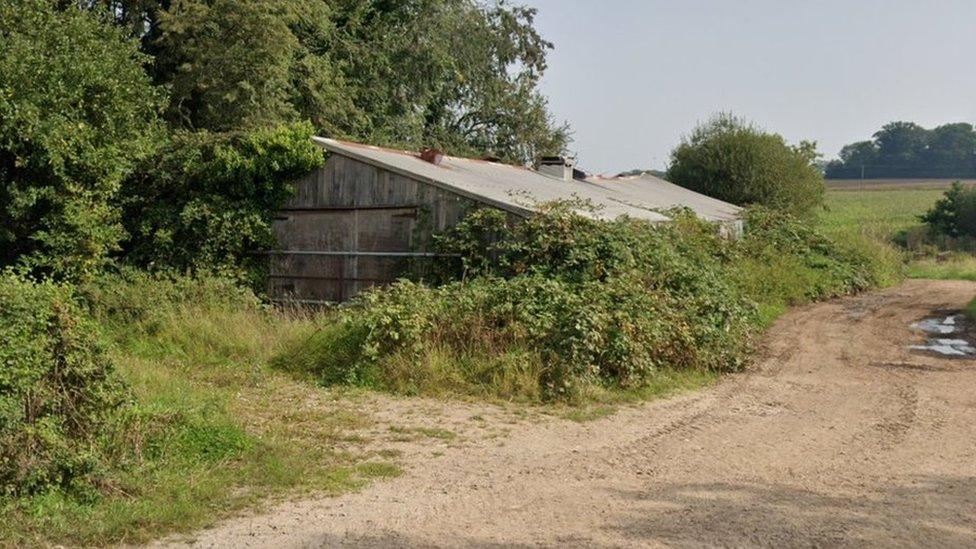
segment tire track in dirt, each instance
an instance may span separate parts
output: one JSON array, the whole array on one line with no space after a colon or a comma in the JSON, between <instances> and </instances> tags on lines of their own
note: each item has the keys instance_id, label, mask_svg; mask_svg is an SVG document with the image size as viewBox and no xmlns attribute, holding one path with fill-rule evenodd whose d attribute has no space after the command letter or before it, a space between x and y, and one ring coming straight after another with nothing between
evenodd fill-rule
<instances>
[{"instance_id":1,"label":"tire track in dirt","mask_svg":"<svg viewBox=\"0 0 976 549\"><path fill-rule=\"evenodd\" d=\"M906 346L921 339L907 325L936 311L961 309L976 292L976 284L967 282L911 281L887 291L798 308L777 321L764 344L764 358L745 373L729 376L713 389L622 409L612 416L583 424L547 417L517 421L505 437L467 440L433 459L420 440L405 455L406 475L351 495L280 504L262 515L230 519L194 536L169 539L160 544L211 547L616 546L865 546L972 545L976 533L976 360L953 360L907 351ZM471 417L473 404L440 403L448 417ZM384 399L384 416L397 417L411 401Z\"/></svg>"}]
</instances>

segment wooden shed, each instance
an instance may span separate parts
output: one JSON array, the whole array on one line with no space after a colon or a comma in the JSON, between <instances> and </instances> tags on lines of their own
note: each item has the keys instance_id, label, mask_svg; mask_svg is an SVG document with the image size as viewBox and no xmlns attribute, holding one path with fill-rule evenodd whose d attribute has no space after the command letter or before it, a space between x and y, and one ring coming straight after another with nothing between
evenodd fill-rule
<instances>
[{"instance_id":1,"label":"wooden shed","mask_svg":"<svg viewBox=\"0 0 976 549\"><path fill-rule=\"evenodd\" d=\"M689 195L685 200L665 181L673 203L662 203L662 193L653 182L621 182L581 178L571 159L559 157L545 159L539 170L482 160L445 156L436 151L416 153L315 137L314 140L330 154L324 166L297 182L294 195L280 211L274 225L279 246L270 255L269 291L273 299L312 302L343 302L366 288L398 279L408 262L446 261L428 250L429 237L454 225L472 208L482 206L497 208L518 219L532 215L537 204L558 200L583 199L600 208L588 215L611 219L623 215L660 222L669 220L660 210L675 205L707 205L700 215L722 223L736 223L739 208L677 187Z\"/></svg>"}]
</instances>

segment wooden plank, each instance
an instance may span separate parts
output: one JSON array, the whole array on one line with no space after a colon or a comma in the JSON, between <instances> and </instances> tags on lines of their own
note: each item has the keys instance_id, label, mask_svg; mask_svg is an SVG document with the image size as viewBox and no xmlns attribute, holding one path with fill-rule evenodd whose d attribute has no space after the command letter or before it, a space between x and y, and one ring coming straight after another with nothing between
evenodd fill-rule
<instances>
[{"instance_id":1,"label":"wooden plank","mask_svg":"<svg viewBox=\"0 0 976 549\"><path fill-rule=\"evenodd\" d=\"M283 207L277 211L287 213L290 212L312 212L335 211L368 210L412 209L420 208L420 204L399 204L391 203L389 204L381 204L365 206L319 206L297 207Z\"/></svg>"},{"instance_id":2,"label":"wooden plank","mask_svg":"<svg viewBox=\"0 0 976 549\"><path fill-rule=\"evenodd\" d=\"M296 297L303 299L342 301L373 285L398 278L414 262L450 261L450 258L407 257L422 252L434 231L441 231L454 225L477 202L428 183L345 156L332 154L322 168L295 182L295 191L273 224L281 253L269 258L272 278L268 289L273 298ZM424 226L419 226L421 209L429 215ZM319 256L308 252L323 252Z\"/></svg>"}]
</instances>

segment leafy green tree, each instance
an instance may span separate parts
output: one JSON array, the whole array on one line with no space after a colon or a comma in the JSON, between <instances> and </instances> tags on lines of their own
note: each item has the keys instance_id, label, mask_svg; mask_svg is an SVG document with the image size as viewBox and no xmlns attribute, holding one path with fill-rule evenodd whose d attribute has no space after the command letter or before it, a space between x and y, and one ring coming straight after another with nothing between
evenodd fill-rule
<instances>
[{"instance_id":1,"label":"leafy green tree","mask_svg":"<svg viewBox=\"0 0 976 549\"><path fill-rule=\"evenodd\" d=\"M937 201L933 208L919 218L936 233L954 238L963 237L976 237L976 189L963 186L960 182L955 182L939 201Z\"/></svg>"},{"instance_id":2,"label":"leafy green tree","mask_svg":"<svg viewBox=\"0 0 976 549\"><path fill-rule=\"evenodd\" d=\"M910 122L891 122L874 134L873 140L860 142L845 146L840 153L840 159L829 162L826 172L827 178L909 178L913 177L962 178L976 177L976 130L970 123L952 123L942 125L930 130Z\"/></svg>"},{"instance_id":3,"label":"leafy green tree","mask_svg":"<svg viewBox=\"0 0 976 549\"><path fill-rule=\"evenodd\" d=\"M353 133L370 140L413 147L436 146L455 152L471 154L491 153L507 160L527 162L539 155L561 151L569 138L565 128L554 124L536 84L546 68L546 53L552 46L533 28L535 10L498 3L485 7L469 0L407 0L399 2L376 0L347 0L337 10L337 27L345 38L336 50L336 57L349 65L349 80L357 83L356 105L367 115L366 125Z\"/></svg>"},{"instance_id":4,"label":"leafy green tree","mask_svg":"<svg viewBox=\"0 0 976 549\"><path fill-rule=\"evenodd\" d=\"M923 156L922 161L927 172L933 175L941 177L968 177L976 172L976 132L971 124L965 123L954 123L938 126L929 132L927 148Z\"/></svg>"},{"instance_id":5,"label":"leafy green tree","mask_svg":"<svg viewBox=\"0 0 976 549\"><path fill-rule=\"evenodd\" d=\"M862 141L844 146L839 153L840 160L831 161L826 167L827 176L833 178L858 178L869 175L873 175L878 156L878 150L874 141ZM871 172L867 172L870 166Z\"/></svg>"},{"instance_id":6,"label":"leafy green tree","mask_svg":"<svg viewBox=\"0 0 976 549\"><path fill-rule=\"evenodd\" d=\"M276 211L291 192L290 181L305 175L323 163L323 153L311 140L312 127L306 123L244 133L175 132L155 156L146 160L123 188L122 200L125 224L129 237L125 244L126 261L147 268L175 268L181 270L220 270L243 278L254 277L263 261L253 252L273 247L274 241L271 225Z\"/></svg>"},{"instance_id":7,"label":"leafy green tree","mask_svg":"<svg viewBox=\"0 0 976 549\"><path fill-rule=\"evenodd\" d=\"M301 119L311 120L319 133L387 145L414 148L433 146L458 154L491 155L520 163L563 150L568 140L567 129L553 121L545 98L538 92L538 82L546 67L546 54L552 46L534 28L535 10L498 1L485 3L467 0L87 0L92 9L108 12L127 31L142 38L143 50L156 59L151 69L156 82L172 86L169 120L176 128L221 131L258 128Z\"/></svg>"},{"instance_id":8,"label":"leafy green tree","mask_svg":"<svg viewBox=\"0 0 976 549\"><path fill-rule=\"evenodd\" d=\"M928 133L923 127L911 122L891 122L873 135L878 148L878 156L877 161L883 174L896 177L914 173L927 147Z\"/></svg>"},{"instance_id":9,"label":"leafy green tree","mask_svg":"<svg viewBox=\"0 0 976 549\"><path fill-rule=\"evenodd\" d=\"M157 134L156 118L161 99L141 67L148 60L115 28L72 6L59 11L50 0L8 0L0 5L0 203L0 264L22 263L38 271L71 278L83 278L105 263L123 235L118 209L111 203L122 181L138 161L152 152Z\"/></svg>"},{"instance_id":10,"label":"leafy green tree","mask_svg":"<svg viewBox=\"0 0 976 549\"><path fill-rule=\"evenodd\" d=\"M807 215L822 204L824 191L823 177L815 164L818 157L814 143L805 141L792 147L779 135L765 132L730 114L720 114L698 127L672 152L668 178L674 183L707 195L741 205L758 204L799 215Z\"/></svg>"},{"instance_id":11,"label":"leafy green tree","mask_svg":"<svg viewBox=\"0 0 976 549\"><path fill-rule=\"evenodd\" d=\"M279 123L296 121L297 113L290 101L290 70L298 43L288 26L279 2L272 0L216 0L210 1L176 0L169 9L161 12L159 16L162 31L156 46L156 68L159 81L172 89L167 115L173 125L181 128L220 131L266 127Z\"/></svg>"},{"instance_id":12,"label":"leafy green tree","mask_svg":"<svg viewBox=\"0 0 976 549\"><path fill-rule=\"evenodd\" d=\"M368 117L356 104L358 75L350 71L349 64L336 56L335 50L347 37L341 36L335 18L333 3L320 0L292 0L287 16L289 28L298 41L289 73L290 83L290 102L301 117L312 122L317 132L324 135L340 137L361 137L360 131Z\"/></svg>"}]
</instances>

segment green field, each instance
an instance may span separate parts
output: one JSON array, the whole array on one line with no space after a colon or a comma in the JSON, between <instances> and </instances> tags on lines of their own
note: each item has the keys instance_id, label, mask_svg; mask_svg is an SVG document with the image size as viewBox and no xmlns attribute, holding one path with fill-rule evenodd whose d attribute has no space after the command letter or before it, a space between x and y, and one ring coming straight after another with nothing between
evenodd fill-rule
<instances>
[{"instance_id":1,"label":"green field","mask_svg":"<svg viewBox=\"0 0 976 549\"><path fill-rule=\"evenodd\" d=\"M821 218L821 225L825 231L833 234L851 232L856 232L880 238L887 239L899 231L921 226L918 216L930 208L944 192L938 189L890 189L886 190L851 191L827 191L826 209Z\"/></svg>"},{"instance_id":2,"label":"green field","mask_svg":"<svg viewBox=\"0 0 976 549\"><path fill-rule=\"evenodd\" d=\"M862 236L891 242L898 233L922 234L923 227L918 217L930 208L943 194L944 190L928 188L890 188L874 190L828 190L825 211L821 214L820 223L823 230L830 235L841 238ZM907 262L906 275L911 278L960 279L976 280L976 259L972 254L943 252L912 245L912 252L905 252Z\"/></svg>"}]
</instances>

